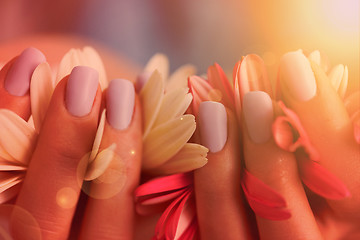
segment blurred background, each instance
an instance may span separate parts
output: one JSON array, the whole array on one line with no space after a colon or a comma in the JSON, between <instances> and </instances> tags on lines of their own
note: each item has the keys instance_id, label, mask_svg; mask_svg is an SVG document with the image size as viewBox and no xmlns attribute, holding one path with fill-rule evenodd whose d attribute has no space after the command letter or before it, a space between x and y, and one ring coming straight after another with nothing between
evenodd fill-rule
<instances>
[{"instance_id":1,"label":"blurred background","mask_svg":"<svg viewBox=\"0 0 360 240\"><path fill-rule=\"evenodd\" d=\"M349 66L350 88L359 88L359 0L299 0L295 1L281 0L266 1L254 0L249 1L235 0L146 0L77 0L50 1L46 0L0 0L0 43L7 43L30 35L47 33L74 34L99 43L141 66L156 52L162 52L169 56L172 70L187 62L197 66L199 74L206 72L207 66L217 61L226 71L231 72L235 62L248 53L255 53L263 57L269 69L270 78L276 78L276 66L281 55L288 51L301 48L309 52L317 49L326 54L332 65L342 63Z\"/></svg>"}]
</instances>

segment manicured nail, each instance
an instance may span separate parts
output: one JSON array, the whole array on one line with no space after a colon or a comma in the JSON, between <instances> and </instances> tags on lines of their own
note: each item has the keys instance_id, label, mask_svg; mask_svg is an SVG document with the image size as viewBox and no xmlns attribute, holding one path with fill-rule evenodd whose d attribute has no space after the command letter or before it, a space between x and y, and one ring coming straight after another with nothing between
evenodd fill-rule
<instances>
[{"instance_id":1,"label":"manicured nail","mask_svg":"<svg viewBox=\"0 0 360 240\"><path fill-rule=\"evenodd\" d=\"M107 119L110 125L115 128L119 130L124 130L129 126L131 122L134 109L135 99L135 92L133 83L127 80L123 79L115 79L110 82L107 92L106 100L107 108Z\"/></svg>"},{"instance_id":2,"label":"manicured nail","mask_svg":"<svg viewBox=\"0 0 360 240\"><path fill-rule=\"evenodd\" d=\"M200 131L202 145L210 149L208 150L214 153L222 150L227 140L227 114L225 108L221 103L211 101L201 102L199 109Z\"/></svg>"},{"instance_id":3,"label":"manicured nail","mask_svg":"<svg viewBox=\"0 0 360 240\"><path fill-rule=\"evenodd\" d=\"M137 92L140 92L143 87L144 87L146 83L149 79L151 77L151 73L149 72L144 72L137 76L135 87Z\"/></svg>"},{"instance_id":4,"label":"manicured nail","mask_svg":"<svg viewBox=\"0 0 360 240\"><path fill-rule=\"evenodd\" d=\"M98 72L94 69L90 67L78 66L74 67L69 77L67 84L65 101L66 107L70 114L77 117L82 117L90 113L91 111L96 94L99 82L99 76Z\"/></svg>"},{"instance_id":5,"label":"manicured nail","mask_svg":"<svg viewBox=\"0 0 360 240\"><path fill-rule=\"evenodd\" d=\"M30 86L30 82L33 72L37 66L41 63L46 61L46 59L42 52L35 48L27 48L20 54L11 67L8 72L5 80L4 85L5 89L12 95L17 96L22 96L26 94L29 90Z\"/></svg>"},{"instance_id":6,"label":"manicured nail","mask_svg":"<svg viewBox=\"0 0 360 240\"><path fill-rule=\"evenodd\" d=\"M317 87L315 79L310 63L306 57L305 57L300 51L286 53L281 59L280 64L280 80L283 81L294 98L298 101L307 101L313 98L316 94Z\"/></svg>"},{"instance_id":7,"label":"manicured nail","mask_svg":"<svg viewBox=\"0 0 360 240\"><path fill-rule=\"evenodd\" d=\"M273 121L273 110L272 101L268 94L264 92L260 91L252 91L254 92L249 92L244 95L243 104L243 109L245 121L250 138L253 142L258 143L265 143L270 139L271 135L271 129Z\"/></svg>"}]
</instances>

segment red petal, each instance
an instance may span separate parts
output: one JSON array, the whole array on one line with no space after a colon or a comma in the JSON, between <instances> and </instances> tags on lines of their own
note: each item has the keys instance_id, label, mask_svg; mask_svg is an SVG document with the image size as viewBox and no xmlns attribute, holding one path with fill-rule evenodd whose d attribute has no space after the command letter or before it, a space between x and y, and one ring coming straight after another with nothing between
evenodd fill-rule
<instances>
[{"instance_id":1,"label":"red petal","mask_svg":"<svg viewBox=\"0 0 360 240\"><path fill-rule=\"evenodd\" d=\"M320 157L319 153L318 152L312 144L303 126L302 125L300 120L296 113L291 110L291 109L287 108L283 102L279 100L278 104L286 116L287 117L286 119L299 134L299 137L297 141L289 148L292 152L296 150L296 148L300 146L300 145L304 147L305 150L309 156L313 161L319 161Z\"/></svg>"},{"instance_id":2,"label":"red petal","mask_svg":"<svg viewBox=\"0 0 360 240\"><path fill-rule=\"evenodd\" d=\"M137 198L142 196L171 191L179 189L184 188L192 184L193 182L192 174L190 173L180 173L182 174L177 174L153 179L148 182L141 185L135 190L135 197Z\"/></svg>"},{"instance_id":3,"label":"red petal","mask_svg":"<svg viewBox=\"0 0 360 240\"><path fill-rule=\"evenodd\" d=\"M290 211L286 209L286 202L284 198L278 193L264 183L249 172L245 170L242 182L242 186L244 193L248 200L249 204L253 210L257 215L267 219L274 220L283 220L291 217Z\"/></svg>"},{"instance_id":4,"label":"red petal","mask_svg":"<svg viewBox=\"0 0 360 240\"><path fill-rule=\"evenodd\" d=\"M348 189L344 183L338 178L318 163L310 160L305 157L301 157L299 164L300 176L305 185L311 190L321 196L328 199L338 200L342 199L351 195Z\"/></svg>"},{"instance_id":5,"label":"red petal","mask_svg":"<svg viewBox=\"0 0 360 240\"><path fill-rule=\"evenodd\" d=\"M198 226L196 217L194 217L192 221L185 231L184 232L178 239L179 240L185 240L194 239L197 233Z\"/></svg>"},{"instance_id":6,"label":"red petal","mask_svg":"<svg viewBox=\"0 0 360 240\"><path fill-rule=\"evenodd\" d=\"M234 104L234 99L233 90L229 80L228 80L226 75L220 65L216 63L212 66L209 66L207 74L208 74L208 80L211 85L212 86L216 89L219 89L221 92L223 97L222 101L227 107L232 108L233 108Z\"/></svg>"}]
</instances>

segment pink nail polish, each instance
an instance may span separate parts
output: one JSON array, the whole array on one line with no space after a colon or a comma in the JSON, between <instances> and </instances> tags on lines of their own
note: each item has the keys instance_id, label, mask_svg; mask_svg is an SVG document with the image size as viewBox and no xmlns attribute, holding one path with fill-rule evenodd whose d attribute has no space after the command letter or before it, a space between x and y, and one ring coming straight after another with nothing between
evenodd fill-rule
<instances>
[{"instance_id":1,"label":"pink nail polish","mask_svg":"<svg viewBox=\"0 0 360 240\"><path fill-rule=\"evenodd\" d=\"M106 100L107 110L107 119L110 125L116 129L121 130L127 129L131 122L134 109L135 97L135 92L133 83L127 80L123 79L115 79L110 82L107 92Z\"/></svg>"},{"instance_id":2,"label":"pink nail polish","mask_svg":"<svg viewBox=\"0 0 360 240\"><path fill-rule=\"evenodd\" d=\"M90 67L82 66L74 67L70 75L67 83L65 101L66 107L70 114L77 117L82 117L90 113L91 111L96 94L99 82L99 76L98 72L94 69Z\"/></svg>"},{"instance_id":3,"label":"pink nail polish","mask_svg":"<svg viewBox=\"0 0 360 240\"><path fill-rule=\"evenodd\" d=\"M4 84L5 89L12 95L17 96L23 96L29 91L32 74L36 67L41 63L46 61L45 56L38 49L34 48L27 48L20 54L9 70L6 77Z\"/></svg>"},{"instance_id":4,"label":"pink nail polish","mask_svg":"<svg viewBox=\"0 0 360 240\"><path fill-rule=\"evenodd\" d=\"M225 108L221 103L211 101L207 101L201 103L199 107L200 131L201 139L202 144L206 147L209 148L210 152L214 153L220 151L224 146L227 140L227 114Z\"/></svg>"}]
</instances>

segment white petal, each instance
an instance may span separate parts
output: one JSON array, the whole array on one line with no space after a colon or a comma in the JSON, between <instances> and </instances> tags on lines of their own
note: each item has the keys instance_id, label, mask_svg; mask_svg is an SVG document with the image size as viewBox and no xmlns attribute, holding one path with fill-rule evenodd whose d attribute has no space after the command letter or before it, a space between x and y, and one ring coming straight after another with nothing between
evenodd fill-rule
<instances>
[{"instance_id":1,"label":"white petal","mask_svg":"<svg viewBox=\"0 0 360 240\"><path fill-rule=\"evenodd\" d=\"M91 153L89 159L89 163L91 163L95 158L98 153L98 152L102 138L104 130L106 119L106 109L104 109L102 113L98 128L96 134L93 145Z\"/></svg>"},{"instance_id":2,"label":"white petal","mask_svg":"<svg viewBox=\"0 0 360 240\"><path fill-rule=\"evenodd\" d=\"M102 91L108 87L108 82L104 65L100 56L97 51L94 48L87 46L83 48L83 53L86 57L87 62L87 66L95 68L99 73L99 80Z\"/></svg>"},{"instance_id":3,"label":"white petal","mask_svg":"<svg viewBox=\"0 0 360 240\"><path fill-rule=\"evenodd\" d=\"M188 89L180 88L166 93L164 96L157 118L153 126L157 126L165 122L178 117L185 113L185 112L188 108L192 100L192 96L189 92L188 94Z\"/></svg>"},{"instance_id":4,"label":"white petal","mask_svg":"<svg viewBox=\"0 0 360 240\"><path fill-rule=\"evenodd\" d=\"M340 85L343 78L344 72L344 66L342 64L338 64L340 65L337 65L330 71L329 75L328 75L332 85L335 89L337 92L338 90Z\"/></svg>"},{"instance_id":5,"label":"white petal","mask_svg":"<svg viewBox=\"0 0 360 240\"><path fill-rule=\"evenodd\" d=\"M348 69L346 65L345 67L343 77L340 84L338 91L339 96L342 98L346 97L345 96L348 84Z\"/></svg>"},{"instance_id":6,"label":"white petal","mask_svg":"<svg viewBox=\"0 0 360 240\"><path fill-rule=\"evenodd\" d=\"M91 162L88 166L84 179L84 180L88 181L93 180L97 178L103 174L106 170L113 159L113 158L115 154L114 150L116 149L116 144L114 143L107 148L103 150L96 156L95 160Z\"/></svg>"},{"instance_id":7,"label":"white petal","mask_svg":"<svg viewBox=\"0 0 360 240\"><path fill-rule=\"evenodd\" d=\"M149 60L144 69L145 72L153 73L156 69L160 74L161 76L163 81L165 82L168 77L169 73L169 61L166 55L158 53L157 53Z\"/></svg>"},{"instance_id":8,"label":"white petal","mask_svg":"<svg viewBox=\"0 0 360 240\"><path fill-rule=\"evenodd\" d=\"M143 167L147 169L156 167L164 163L176 154L187 142L193 134L196 128L195 119L193 115L188 114L167 122L153 129L149 134L144 140L143 157Z\"/></svg>"},{"instance_id":9,"label":"white petal","mask_svg":"<svg viewBox=\"0 0 360 240\"><path fill-rule=\"evenodd\" d=\"M143 118L143 130L144 128L143 139L147 136L153 126L161 106L161 104L164 94L164 87L163 82L161 76L156 69L140 92L140 100L142 104Z\"/></svg>"},{"instance_id":10,"label":"white petal","mask_svg":"<svg viewBox=\"0 0 360 240\"><path fill-rule=\"evenodd\" d=\"M196 70L195 66L189 64L187 65L182 66L175 71L170 77L166 84L166 92L180 88L187 88L188 86L188 77L189 77L196 74Z\"/></svg>"},{"instance_id":11,"label":"white petal","mask_svg":"<svg viewBox=\"0 0 360 240\"><path fill-rule=\"evenodd\" d=\"M31 79L30 90L32 115L36 131L39 132L41 127L47 110L49 105L54 88L54 84L53 84L51 68L47 62L42 63L35 69Z\"/></svg>"},{"instance_id":12,"label":"white petal","mask_svg":"<svg viewBox=\"0 0 360 240\"><path fill-rule=\"evenodd\" d=\"M23 164L27 165L34 148L37 134L36 134L34 129L25 121L15 113L6 109L0 109L0 144L5 151L10 155L17 161Z\"/></svg>"}]
</instances>

